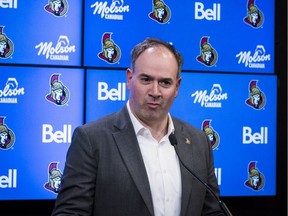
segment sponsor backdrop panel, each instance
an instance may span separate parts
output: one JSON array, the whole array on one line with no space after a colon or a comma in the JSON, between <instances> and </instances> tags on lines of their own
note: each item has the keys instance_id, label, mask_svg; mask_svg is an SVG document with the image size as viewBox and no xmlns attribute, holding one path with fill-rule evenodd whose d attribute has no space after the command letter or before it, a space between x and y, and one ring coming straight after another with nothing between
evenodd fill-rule
<instances>
[{"instance_id":1,"label":"sponsor backdrop panel","mask_svg":"<svg viewBox=\"0 0 288 216\"><path fill-rule=\"evenodd\" d=\"M0 63L31 64L56 65L73 65L80 66L81 62L82 49L81 45L82 37L81 33L82 17L82 1L78 0L74 0L73 4L69 4L67 0L62 0L60 4L53 5L52 1L33 1L33 6L26 1L10 0L12 1L0 1L0 8L1 19L0 28L0 38L1 43L0 50Z\"/></svg>"},{"instance_id":2,"label":"sponsor backdrop panel","mask_svg":"<svg viewBox=\"0 0 288 216\"><path fill-rule=\"evenodd\" d=\"M180 50L184 57L184 70L218 71L231 73L235 72L264 73L274 73L274 1L251 0L247 1L224 1L212 2L207 0L194 2L186 0L179 2L170 0L160 1L145 1L140 3L132 0L120 1L102 1L86 0L85 5L84 46L84 66L114 67L129 67L129 54L132 47L146 37L158 37L173 44Z\"/></svg>"},{"instance_id":3,"label":"sponsor backdrop panel","mask_svg":"<svg viewBox=\"0 0 288 216\"><path fill-rule=\"evenodd\" d=\"M122 108L123 104L124 106L128 99L128 92L126 84L126 70L98 70L88 69L86 73L87 80L86 83L86 122L92 121L116 111Z\"/></svg>"},{"instance_id":4,"label":"sponsor backdrop panel","mask_svg":"<svg viewBox=\"0 0 288 216\"><path fill-rule=\"evenodd\" d=\"M214 3L208 0L196 1L185 0L180 2L170 0L137 2L130 0L116 1L112 0L104 1L88 0L84 2L63 0L52 7L51 0L33 2L33 8L26 2L16 0L0 1L0 64L17 64L13 67L0 66L0 158L5 162L0 167L0 200L52 199L56 197L65 161L66 152L71 140L72 133L76 126L91 121L118 110L126 103L129 94L126 84L125 69L130 63L130 51L134 45L147 36L158 37L175 45L184 56L183 79L179 94L170 112L205 131L210 138L215 160L215 171L222 196L256 196L275 195L276 188L276 77L274 73L274 1L253 0L241 1L220 0ZM81 31L82 14L84 18L84 32ZM36 67L19 67L32 64ZM75 70L71 66L82 67ZM197 73L187 73L195 70ZM184 140L189 145L189 139Z\"/></svg>"},{"instance_id":5,"label":"sponsor backdrop panel","mask_svg":"<svg viewBox=\"0 0 288 216\"><path fill-rule=\"evenodd\" d=\"M0 200L25 199L55 199L57 194L57 187L61 177L64 166L66 153L68 147L71 141L71 135L76 126L83 124L84 110L84 69L51 68L21 67L0 66L2 74L0 80L0 125L1 137L0 156L1 160L6 161L0 167L0 187L1 189ZM50 184L49 179L56 179L56 184Z\"/></svg>"},{"instance_id":6,"label":"sponsor backdrop panel","mask_svg":"<svg viewBox=\"0 0 288 216\"><path fill-rule=\"evenodd\" d=\"M182 73L183 78L180 89L180 93L177 97L171 111L172 114L185 120L200 129L204 130L211 139L211 143L215 160L216 173L222 196L251 196L276 195L276 115L277 77L273 75L257 75L194 73ZM252 180L250 177L258 173L260 178L254 189L247 181Z\"/></svg>"}]
</instances>

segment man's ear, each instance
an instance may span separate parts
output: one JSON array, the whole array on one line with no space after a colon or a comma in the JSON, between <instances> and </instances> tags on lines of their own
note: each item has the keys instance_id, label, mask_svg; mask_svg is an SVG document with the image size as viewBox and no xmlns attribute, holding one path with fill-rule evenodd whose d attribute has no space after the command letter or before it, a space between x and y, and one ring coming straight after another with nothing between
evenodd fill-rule
<instances>
[{"instance_id":1,"label":"man's ear","mask_svg":"<svg viewBox=\"0 0 288 216\"><path fill-rule=\"evenodd\" d=\"M180 77L177 79L176 88L177 88L175 94L175 99L177 97L179 89L182 79L182 77Z\"/></svg>"},{"instance_id":2,"label":"man's ear","mask_svg":"<svg viewBox=\"0 0 288 216\"><path fill-rule=\"evenodd\" d=\"M133 75L133 71L129 68L127 68L126 73L126 77L127 87L130 91L131 80Z\"/></svg>"}]
</instances>

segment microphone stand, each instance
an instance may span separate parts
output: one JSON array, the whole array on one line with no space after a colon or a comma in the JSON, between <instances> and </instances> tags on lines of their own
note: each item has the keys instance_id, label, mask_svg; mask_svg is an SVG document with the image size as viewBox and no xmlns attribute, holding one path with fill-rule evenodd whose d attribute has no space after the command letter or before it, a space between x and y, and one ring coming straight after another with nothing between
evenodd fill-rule
<instances>
[{"instance_id":1,"label":"microphone stand","mask_svg":"<svg viewBox=\"0 0 288 216\"><path fill-rule=\"evenodd\" d=\"M232 214L224 202L219 199L209 185L202 180L198 175L188 168L182 160L178 153L178 151L176 147L177 143L178 143L175 135L174 134L170 134L169 136L169 140L171 144L173 146L178 157L180 162L190 174L194 177L205 186L205 187L209 192L217 201L221 209L225 216L233 216Z\"/></svg>"}]
</instances>

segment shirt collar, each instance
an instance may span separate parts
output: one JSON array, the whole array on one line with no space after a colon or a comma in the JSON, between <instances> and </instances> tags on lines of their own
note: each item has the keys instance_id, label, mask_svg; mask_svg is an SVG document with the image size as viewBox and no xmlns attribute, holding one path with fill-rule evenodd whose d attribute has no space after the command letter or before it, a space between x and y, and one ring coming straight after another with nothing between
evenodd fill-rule
<instances>
[{"instance_id":1,"label":"shirt collar","mask_svg":"<svg viewBox=\"0 0 288 216\"><path fill-rule=\"evenodd\" d=\"M149 130L147 128L143 126L141 122L136 118L132 112L130 107L129 100L128 100L126 104L127 105L127 109L131 120L135 131L135 134L138 135L141 131L145 130ZM175 130L171 115L169 114L171 113L168 113L169 123L168 127L168 131L167 135L170 135L173 131L173 134Z\"/></svg>"}]
</instances>

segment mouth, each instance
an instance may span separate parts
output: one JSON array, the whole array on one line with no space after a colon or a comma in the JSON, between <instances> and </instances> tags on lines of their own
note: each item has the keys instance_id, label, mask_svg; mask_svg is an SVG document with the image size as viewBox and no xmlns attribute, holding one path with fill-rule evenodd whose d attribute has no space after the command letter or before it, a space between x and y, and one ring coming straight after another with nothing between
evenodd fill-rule
<instances>
[{"instance_id":1,"label":"mouth","mask_svg":"<svg viewBox=\"0 0 288 216\"><path fill-rule=\"evenodd\" d=\"M148 107L154 109L159 107L160 105L160 103L150 102L151 103L147 103Z\"/></svg>"}]
</instances>

